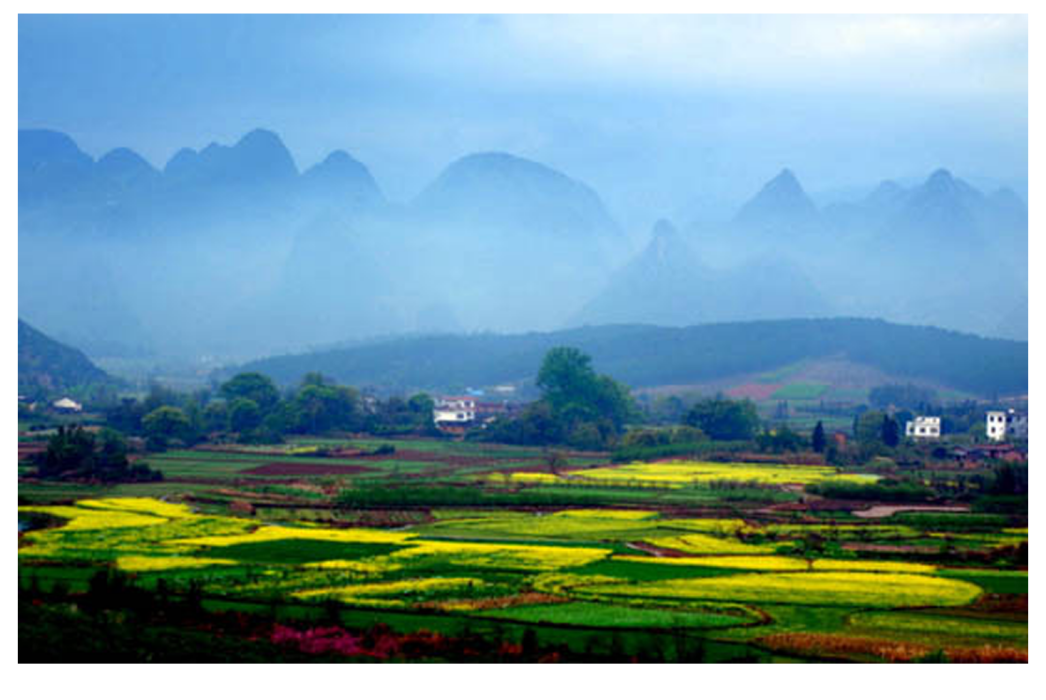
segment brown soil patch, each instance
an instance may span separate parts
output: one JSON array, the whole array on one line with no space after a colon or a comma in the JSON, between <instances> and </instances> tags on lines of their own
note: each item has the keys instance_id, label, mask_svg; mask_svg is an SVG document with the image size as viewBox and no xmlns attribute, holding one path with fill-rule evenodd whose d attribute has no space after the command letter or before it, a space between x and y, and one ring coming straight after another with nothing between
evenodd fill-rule
<instances>
[{"instance_id":1,"label":"brown soil patch","mask_svg":"<svg viewBox=\"0 0 1046 700\"><path fill-rule=\"evenodd\" d=\"M30 443L18 443L18 458L19 462L26 461L38 454L46 452L47 447L46 443L41 443L34 442Z\"/></svg>"},{"instance_id":2,"label":"brown soil patch","mask_svg":"<svg viewBox=\"0 0 1046 700\"><path fill-rule=\"evenodd\" d=\"M782 633L759 638L758 642L769 649L811 656L837 658L861 658L876 657L892 662L907 662L933 653L937 649L930 645L877 638L855 637L838 634L804 633ZM976 647L948 647L943 650L949 661L961 663L995 663L999 662L1028 663L1027 650L991 645Z\"/></svg>"},{"instance_id":3,"label":"brown soil patch","mask_svg":"<svg viewBox=\"0 0 1046 700\"><path fill-rule=\"evenodd\" d=\"M626 546L632 549L646 553L658 558L678 558L692 556L684 552L677 550L656 546L643 542L629 542Z\"/></svg>"},{"instance_id":4,"label":"brown soil patch","mask_svg":"<svg viewBox=\"0 0 1046 700\"><path fill-rule=\"evenodd\" d=\"M1026 618L1028 611L1028 594L1004 594L986 593L971 605L966 608L981 613L1012 615L1022 615Z\"/></svg>"},{"instance_id":5,"label":"brown soil patch","mask_svg":"<svg viewBox=\"0 0 1046 700\"><path fill-rule=\"evenodd\" d=\"M247 469L241 470L241 473L247 474L277 476L284 475L290 476L335 475L357 474L362 472L373 471L371 467L360 465L327 464L283 462L274 462Z\"/></svg>"},{"instance_id":6,"label":"brown soil patch","mask_svg":"<svg viewBox=\"0 0 1046 700\"><path fill-rule=\"evenodd\" d=\"M750 382L727 389L726 394L732 398L744 398L751 399L755 401L764 401L770 399L773 394L784 385L780 383L768 384Z\"/></svg>"}]
</instances>

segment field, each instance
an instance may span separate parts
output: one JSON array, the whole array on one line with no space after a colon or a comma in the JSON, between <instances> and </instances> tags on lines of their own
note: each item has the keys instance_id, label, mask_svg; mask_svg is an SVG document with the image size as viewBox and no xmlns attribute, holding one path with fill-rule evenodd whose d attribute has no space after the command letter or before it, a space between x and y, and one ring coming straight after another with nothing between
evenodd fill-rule
<instances>
[{"instance_id":1,"label":"field","mask_svg":"<svg viewBox=\"0 0 1046 700\"><path fill-rule=\"evenodd\" d=\"M779 465L680 461L628 464L619 466L574 470L562 475L537 472L515 472L510 479L546 483L567 483L622 484L643 488L677 488L688 485L715 483L747 484L759 486L774 485L804 485L816 483L874 483L878 478L873 475L842 472L834 467L803 465Z\"/></svg>"},{"instance_id":2,"label":"field","mask_svg":"<svg viewBox=\"0 0 1046 700\"><path fill-rule=\"evenodd\" d=\"M49 624L68 631L89 623L94 607L149 595L144 628L178 641L201 626L239 625L236 639L266 639L279 658L457 658L463 654L503 660L545 658L692 661L829 659L903 661L925 658L961 661L1027 660L1027 568L1011 554L1027 542L1027 519L966 513L902 513L863 520L844 511L794 510L803 486L828 480L874 481L875 476L814 466L697 462L661 462L607 466L603 455L574 453L553 472L539 450L430 441L398 441L391 452L373 455L382 442L312 443L279 448L186 450L148 456L168 477L160 484L110 487L20 482L19 572L22 591L45 605L25 608L28 641ZM146 637L124 638L116 631L107 643L135 658ZM264 647L245 643L225 653L251 658ZM193 620L173 629L169 610ZM105 599L115 580L123 593ZM45 601L78 600L73 607Z\"/></svg>"}]
</instances>

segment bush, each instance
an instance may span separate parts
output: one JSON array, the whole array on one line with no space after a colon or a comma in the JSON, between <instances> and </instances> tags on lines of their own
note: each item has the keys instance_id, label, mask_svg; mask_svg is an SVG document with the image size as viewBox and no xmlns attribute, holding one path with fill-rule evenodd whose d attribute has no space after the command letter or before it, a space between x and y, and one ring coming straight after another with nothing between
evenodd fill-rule
<instances>
[{"instance_id":1,"label":"bush","mask_svg":"<svg viewBox=\"0 0 1046 700\"><path fill-rule=\"evenodd\" d=\"M885 482L872 484L842 483L825 483L808 485L805 490L810 493L820 495L829 498L847 500L880 501L903 503L924 502L933 498L935 494L933 490L925 486L911 482Z\"/></svg>"}]
</instances>

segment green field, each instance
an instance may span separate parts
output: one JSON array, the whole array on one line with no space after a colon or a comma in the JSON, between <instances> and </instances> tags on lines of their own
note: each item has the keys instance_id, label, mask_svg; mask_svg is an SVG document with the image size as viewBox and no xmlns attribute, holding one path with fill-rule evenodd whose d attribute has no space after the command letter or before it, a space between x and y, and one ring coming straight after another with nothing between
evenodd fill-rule
<instances>
[{"instance_id":1,"label":"green field","mask_svg":"<svg viewBox=\"0 0 1046 700\"><path fill-rule=\"evenodd\" d=\"M153 596L143 609L156 612L198 598L205 626L226 624L226 613L305 630L332 619L349 630L379 629L392 636L436 634L476 648L476 653L566 654L562 659L733 660L910 660L939 653L956 660L1019 660L1027 658L1027 568L1012 560L1014 548L1027 542L1027 517L962 513L902 513L876 521L854 517L846 511L775 511L801 504L803 485L833 479L871 482L874 476L822 467L685 461L610 465L605 455L569 453L567 466L551 473L541 450L434 440L311 440L271 449L175 450L146 457L166 475L163 482L106 486L21 480L19 562L20 588L29 595L76 603L26 609L27 621L78 630L92 605L132 605L135 596ZM128 589L107 602L93 604L100 572L126 577ZM317 456L309 449L348 446L368 451L392 443L395 452L362 458ZM108 643L130 659L154 639L160 659L167 653L158 637L144 636L139 646L116 633ZM148 629L183 637L167 620L183 608L170 613L138 612ZM232 656L281 653L249 645L227 649ZM246 472L275 464L275 473Z\"/></svg>"},{"instance_id":2,"label":"green field","mask_svg":"<svg viewBox=\"0 0 1046 700\"><path fill-rule=\"evenodd\" d=\"M860 648L855 658L880 648L867 640L922 639L903 648L915 655L930 638L957 655L976 640L1004 650L992 654L1027 654L1027 623L1011 615L993 618L991 612L966 613L984 594L1027 595L1027 572L1010 570L942 568L932 564L819 556L807 561L788 554L796 539L815 533L833 542L894 542L930 536L910 525L778 523L732 518L680 517L652 509L568 509L549 512L490 510L433 511L432 520L394 529L366 527L332 528L309 523L261 524L250 518L213 514L145 497L84 500L70 506L24 506L20 513L53 516L63 525L24 533L18 553L22 586L87 595L98 567L111 566L132 576L136 585L154 591L199 586L210 610L228 610L279 605L282 618L308 624L336 606L343 622L356 611L383 620L391 613L420 621L440 614L442 630L450 619L526 625L552 629L607 629L622 634L686 634L689 640L721 645L746 644L778 654L801 656L829 644ZM683 554L662 559L649 553L665 546ZM963 638L963 616L977 615Z\"/></svg>"}]
</instances>

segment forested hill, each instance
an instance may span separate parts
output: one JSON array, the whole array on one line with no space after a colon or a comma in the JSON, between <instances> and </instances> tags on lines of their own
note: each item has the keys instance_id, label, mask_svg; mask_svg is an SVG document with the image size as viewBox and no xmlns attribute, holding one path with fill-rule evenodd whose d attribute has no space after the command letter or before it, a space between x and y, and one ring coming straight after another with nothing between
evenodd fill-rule
<instances>
[{"instance_id":1,"label":"forested hill","mask_svg":"<svg viewBox=\"0 0 1046 700\"><path fill-rule=\"evenodd\" d=\"M112 381L107 374L92 363L81 351L56 341L19 319L18 326L19 357L18 376L19 394L38 399L83 388Z\"/></svg>"},{"instance_id":2,"label":"forested hill","mask_svg":"<svg viewBox=\"0 0 1046 700\"><path fill-rule=\"evenodd\" d=\"M1028 382L1028 343L993 339L929 327L909 326L868 319L840 318L723 323L677 328L640 325L589 326L562 331L508 335L453 335L387 340L344 349L260 359L237 369L263 372L281 383L293 383L309 371L318 371L349 384L393 390L450 390L526 380L534 375L546 350L556 346L574 346L592 355L596 369L634 387L695 383L778 368L801 360L840 355L894 375L913 378L982 395L1026 393Z\"/></svg>"}]
</instances>

